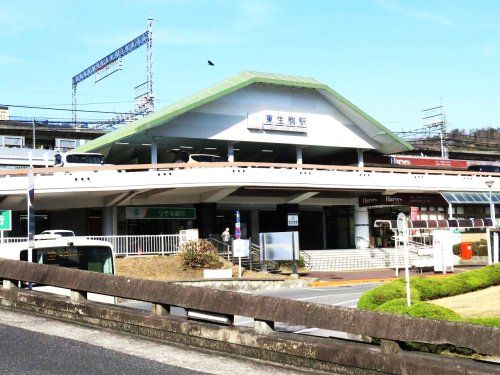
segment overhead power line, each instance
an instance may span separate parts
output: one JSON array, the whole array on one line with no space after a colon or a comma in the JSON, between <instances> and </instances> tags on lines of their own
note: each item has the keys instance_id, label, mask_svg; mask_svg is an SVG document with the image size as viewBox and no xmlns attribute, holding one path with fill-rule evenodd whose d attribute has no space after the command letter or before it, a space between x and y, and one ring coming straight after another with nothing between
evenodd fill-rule
<instances>
[{"instance_id":1,"label":"overhead power line","mask_svg":"<svg viewBox=\"0 0 500 375\"><path fill-rule=\"evenodd\" d=\"M70 109L51 107L38 106L22 105L4 104L0 104L0 106L4 106L9 107L18 108L39 109L57 111L67 111L71 112L74 110ZM134 113L126 112L109 111L93 110L77 110L78 112L91 113L112 114L130 115Z\"/></svg>"}]
</instances>

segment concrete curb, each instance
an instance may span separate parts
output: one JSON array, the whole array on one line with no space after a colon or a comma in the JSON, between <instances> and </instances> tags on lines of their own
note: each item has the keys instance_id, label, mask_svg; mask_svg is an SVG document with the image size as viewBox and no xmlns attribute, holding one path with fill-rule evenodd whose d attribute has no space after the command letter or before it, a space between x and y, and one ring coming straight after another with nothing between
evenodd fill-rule
<instances>
[{"instance_id":1,"label":"concrete curb","mask_svg":"<svg viewBox=\"0 0 500 375\"><path fill-rule=\"evenodd\" d=\"M362 283L387 283L405 277L403 275L399 277L379 278L375 278L355 279L349 280L327 281L319 281L313 282L309 285L312 287L338 286L350 285L354 285ZM410 277L419 276L431 278L441 278L456 274L454 273L449 273L451 274L419 275L410 275Z\"/></svg>"},{"instance_id":2,"label":"concrete curb","mask_svg":"<svg viewBox=\"0 0 500 375\"><path fill-rule=\"evenodd\" d=\"M249 280L239 279L213 279L211 280L205 279L176 282L178 284L212 288L233 291L247 292L261 290L265 290L288 289L309 287L313 283L319 280L316 278L303 278L299 279L293 279L289 280L281 279L253 279Z\"/></svg>"}]
</instances>

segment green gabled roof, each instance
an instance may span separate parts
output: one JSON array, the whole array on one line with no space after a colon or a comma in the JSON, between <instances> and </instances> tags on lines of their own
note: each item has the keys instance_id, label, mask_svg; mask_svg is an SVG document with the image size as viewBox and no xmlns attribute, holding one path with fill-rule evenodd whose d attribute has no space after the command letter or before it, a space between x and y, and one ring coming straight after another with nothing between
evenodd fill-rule
<instances>
[{"instance_id":1,"label":"green gabled roof","mask_svg":"<svg viewBox=\"0 0 500 375\"><path fill-rule=\"evenodd\" d=\"M169 105L160 110L87 143L76 149L81 152L92 151L99 149L132 135L140 133L165 123L187 112L252 84L259 83L279 85L293 87L315 89L319 91L324 91L331 95L346 106L392 138L406 148L410 150L413 148L410 144L402 140L384 126L326 85L312 78L248 71L243 71L236 75L218 83L193 95Z\"/></svg>"}]
</instances>

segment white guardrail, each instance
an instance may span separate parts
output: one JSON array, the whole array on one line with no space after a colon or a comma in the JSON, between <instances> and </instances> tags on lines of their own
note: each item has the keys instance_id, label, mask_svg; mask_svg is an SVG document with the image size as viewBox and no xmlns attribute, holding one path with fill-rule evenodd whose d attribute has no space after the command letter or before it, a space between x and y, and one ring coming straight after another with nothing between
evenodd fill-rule
<instances>
[{"instance_id":1,"label":"white guardrail","mask_svg":"<svg viewBox=\"0 0 500 375\"><path fill-rule=\"evenodd\" d=\"M99 236L82 236L88 239L106 241L111 243L117 256L129 256L152 255L162 255L177 254L179 251L179 235L175 234L173 235L137 235ZM4 243L26 242L28 238L24 237L4 237Z\"/></svg>"}]
</instances>

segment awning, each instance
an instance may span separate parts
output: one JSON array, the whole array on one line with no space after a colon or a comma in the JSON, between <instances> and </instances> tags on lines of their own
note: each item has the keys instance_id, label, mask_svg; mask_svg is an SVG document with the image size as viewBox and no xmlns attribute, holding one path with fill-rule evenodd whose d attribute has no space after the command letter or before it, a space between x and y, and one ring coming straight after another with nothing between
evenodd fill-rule
<instances>
[{"instance_id":1,"label":"awning","mask_svg":"<svg viewBox=\"0 0 500 375\"><path fill-rule=\"evenodd\" d=\"M408 229L437 229L460 228L479 228L494 227L493 222L489 217L484 219L465 219L421 220L408 220ZM376 220L374 224L375 227L381 227L389 229L397 229L397 220Z\"/></svg>"},{"instance_id":2,"label":"awning","mask_svg":"<svg viewBox=\"0 0 500 375\"><path fill-rule=\"evenodd\" d=\"M441 194L446 201L450 204L490 204L490 194L485 192L441 192ZM491 194L491 199L494 204L500 204L500 193L495 192Z\"/></svg>"}]
</instances>

